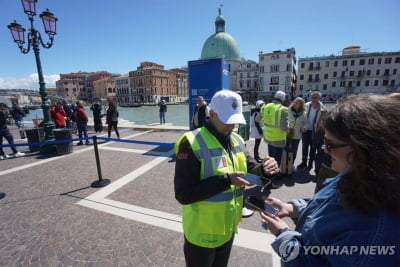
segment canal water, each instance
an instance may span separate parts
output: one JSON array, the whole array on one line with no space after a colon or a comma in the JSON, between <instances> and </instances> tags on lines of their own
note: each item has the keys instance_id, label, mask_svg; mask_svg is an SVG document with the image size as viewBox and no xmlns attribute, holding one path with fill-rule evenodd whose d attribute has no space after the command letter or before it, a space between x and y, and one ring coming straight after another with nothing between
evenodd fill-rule
<instances>
[{"instance_id":1,"label":"canal water","mask_svg":"<svg viewBox=\"0 0 400 267\"><path fill-rule=\"evenodd\" d=\"M159 106L142 106L140 107L118 107L119 115L119 119L124 119L139 125L146 125L154 123L159 123ZM171 123L177 126L189 126L189 104L180 104L178 105L168 105L167 109L166 118L166 123ZM36 118L43 118L43 113L41 108L36 110L30 110L30 112L24 119L25 122L29 122ZM89 117L93 117L92 111L90 110L90 106L85 106L85 109ZM106 109L104 108L102 113L106 113Z\"/></svg>"},{"instance_id":2,"label":"canal water","mask_svg":"<svg viewBox=\"0 0 400 267\"><path fill-rule=\"evenodd\" d=\"M124 119L139 125L146 125L154 123L159 123L159 106L142 106L140 107L118 107L119 115L120 119ZM166 116L166 123L171 123L176 126L189 126L189 104L178 104L176 105L168 105ZM43 113L41 109L35 110L30 110L30 112L24 119L25 122L31 122L35 118L43 118ZM90 106L85 106L85 109L89 117L93 117L92 111L90 110ZM251 105L242 107L244 111L250 110L253 106ZM327 104L328 109L334 104ZM106 113L106 109L104 106L103 113Z\"/></svg>"}]
</instances>

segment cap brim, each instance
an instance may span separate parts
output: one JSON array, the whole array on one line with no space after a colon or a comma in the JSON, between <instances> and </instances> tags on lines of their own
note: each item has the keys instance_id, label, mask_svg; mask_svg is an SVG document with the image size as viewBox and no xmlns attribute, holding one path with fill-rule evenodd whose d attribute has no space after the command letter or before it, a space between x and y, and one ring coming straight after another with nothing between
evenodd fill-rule
<instances>
[{"instance_id":1,"label":"cap brim","mask_svg":"<svg viewBox=\"0 0 400 267\"><path fill-rule=\"evenodd\" d=\"M220 118L222 122L224 122L226 124L246 124L246 121L242 113L236 113L229 117L224 120L223 120Z\"/></svg>"}]
</instances>

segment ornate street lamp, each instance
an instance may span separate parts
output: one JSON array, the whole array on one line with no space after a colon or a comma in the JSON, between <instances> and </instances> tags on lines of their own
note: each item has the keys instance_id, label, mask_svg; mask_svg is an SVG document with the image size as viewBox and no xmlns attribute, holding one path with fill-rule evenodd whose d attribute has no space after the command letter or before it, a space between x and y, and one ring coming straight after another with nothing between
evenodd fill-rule
<instances>
[{"instance_id":1,"label":"ornate street lamp","mask_svg":"<svg viewBox=\"0 0 400 267\"><path fill-rule=\"evenodd\" d=\"M36 13L36 4L37 0L21 0L25 13L27 14L31 25L28 34L27 48L23 47L25 40L25 29L14 20L8 27L16 44L17 44L23 54L27 54L32 46L35 56L40 88L40 93L42 100L42 107L44 119L44 125L45 139L46 141L55 139L54 138L53 130L55 126L51 118L50 111L50 103L45 85L40 58L40 45L45 48L49 48L53 45L54 35L56 35L56 23L58 19L47 9L40 16L43 22L45 30L49 37L49 41L46 43L43 42L40 32L35 29L33 24ZM43 146L41 150L45 153L49 152L49 146Z\"/></svg>"}]
</instances>

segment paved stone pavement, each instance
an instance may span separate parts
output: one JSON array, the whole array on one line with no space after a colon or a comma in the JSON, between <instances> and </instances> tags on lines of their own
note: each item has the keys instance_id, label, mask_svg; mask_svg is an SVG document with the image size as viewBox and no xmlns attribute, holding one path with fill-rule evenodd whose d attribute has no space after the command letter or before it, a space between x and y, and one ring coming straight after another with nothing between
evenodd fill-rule
<instances>
[{"instance_id":1,"label":"paved stone pavement","mask_svg":"<svg viewBox=\"0 0 400 267\"><path fill-rule=\"evenodd\" d=\"M0 200L0 266L184 266L183 250L183 237L181 228L180 205L174 198L173 179L175 162L172 154L171 147L122 142L106 142L99 140L99 155L102 177L111 181L109 185L99 188L89 186L99 179L93 145L73 147L73 153L61 155L44 156L37 153L29 153L24 157L9 159L0 161L0 192L6 193L6 197ZM260 216L256 214L250 218L243 219L231 255L229 266L280 266L279 259L269 246L274 238L269 232L262 229L260 225ZM313 176L307 173L298 172L291 178L282 179L283 186L269 193L285 201L295 198L312 195L315 185ZM161 130L137 127L141 129L121 129L121 141L128 140L173 143L183 131L179 129ZM267 145L263 143L260 150L262 155L266 154ZM250 140L246 143L250 152L253 148L254 141ZM259 193L259 189L252 187L247 192ZM11 127L15 137L20 136L15 128ZM22 146L18 150L28 152L28 147ZM11 153L10 148L4 148L5 153ZM17 143L27 142L17 138Z\"/></svg>"}]
</instances>

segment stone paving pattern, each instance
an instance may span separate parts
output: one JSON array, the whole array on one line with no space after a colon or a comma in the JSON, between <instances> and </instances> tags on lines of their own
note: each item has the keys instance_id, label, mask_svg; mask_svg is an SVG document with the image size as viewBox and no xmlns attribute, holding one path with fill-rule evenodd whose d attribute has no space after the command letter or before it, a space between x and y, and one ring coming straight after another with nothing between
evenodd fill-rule
<instances>
[{"instance_id":1,"label":"stone paving pattern","mask_svg":"<svg viewBox=\"0 0 400 267\"><path fill-rule=\"evenodd\" d=\"M98 177L93 146L73 146L73 153L60 156L44 156L37 153L28 154L24 157L4 160L0 160L0 192L6 193L6 197L0 200L0 266L185 266L183 255L183 234L177 232L76 205L78 201L100 189L89 187ZM180 204L174 199L173 180L175 161L172 156L156 167L111 194L107 198L130 204L174 214L180 215ZM130 153L105 149L99 148L102 176L109 179L113 182L158 156L151 153ZM281 179L283 186L271 192L272 196L278 197L285 201L294 198L312 195L315 185L314 176L300 171L294 177ZM271 254L234 246L231 255L229 266L272 266ZM179 130L154 131L130 139L135 140L173 143L183 131ZM166 147L159 147L119 142L108 142L101 146L143 150L166 151ZM255 231L266 232L261 228L259 215L255 214L252 218L244 219L239 227ZM141 133L145 129L124 129L121 133L121 138ZM30 164L34 166L6 173L8 170ZM250 152L253 148L254 140L248 140L247 145ZM266 155L266 144L262 143L261 155ZM28 147L18 147L19 151L28 152ZM11 127L15 138L19 136L15 128ZM47 159L53 160L39 165L33 165ZM5 153L10 153L10 148L4 148ZM250 187L249 192L258 190ZM16 140L20 144L26 140Z\"/></svg>"}]
</instances>

